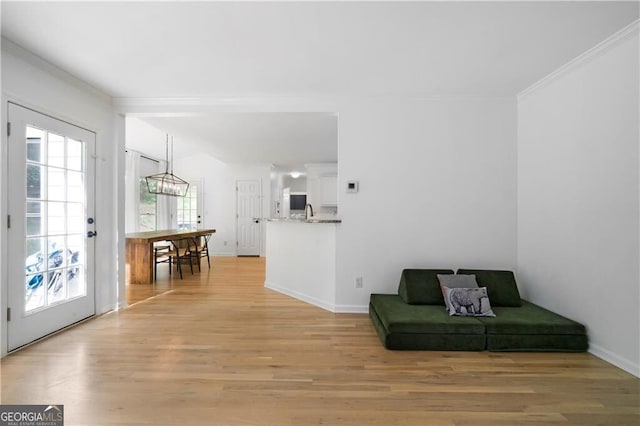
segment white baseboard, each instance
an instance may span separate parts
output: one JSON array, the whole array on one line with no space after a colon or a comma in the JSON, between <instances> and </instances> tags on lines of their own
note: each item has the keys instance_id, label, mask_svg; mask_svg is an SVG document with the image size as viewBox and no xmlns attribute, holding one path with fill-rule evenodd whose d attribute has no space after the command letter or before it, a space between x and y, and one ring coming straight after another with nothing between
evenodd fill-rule
<instances>
[{"instance_id":1,"label":"white baseboard","mask_svg":"<svg viewBox=\"0 0 640 426\"><path fill-rule=\"evenodd\" d=\"M219 257L235 257L237 253L233 252L214 252L212 251L210 255L212 257L216 256Z\"/></svg>"},{"instance_id":2,"label":"white baseboard","mask_svg":"<svg viewBox=\"0 0 640 426\"><path fill-rule=\"evenodd\" d=\"M335 309L334 312L337 313L351 313L364 314L368 314L369 310L368 305L363 306L361 305L335 305Z\"/></svg>"},{"instance_id":3,"label":"white baseboard","mask_svg":"<svg viewBox=\"0 0 640 426\"><path fill-rule=\"evenodd\" d=\"M368 306L356 305L336 305L290 289L279 286L273 283L265 282L265 288L270 289L310 304L334 313L349 313L368 314Z\"/></svg>"},{"instance_id":4,"label":"white baseboard","mask_svg":"<svg viewBox=\"0 0 640 426\"><path fill-rule=\"evenodd\" d=\"M589 353L637 377L640 377L640 365L633 362L597 345L590 344Z\"/></svg>"},{"instance_id":5,"label":"white baseboard","mask_svg":"<svg viewBox=\"0 0 640 426\"><path fill-rule=\"evenodd\" d=\"M330 303L298 292L294 290L288 289L269 282L265 282L265 288L267 288L278 292L294 298L332 312L336 312L333 310L335 309L334 305Z\"/></svg>"}]
</instances>

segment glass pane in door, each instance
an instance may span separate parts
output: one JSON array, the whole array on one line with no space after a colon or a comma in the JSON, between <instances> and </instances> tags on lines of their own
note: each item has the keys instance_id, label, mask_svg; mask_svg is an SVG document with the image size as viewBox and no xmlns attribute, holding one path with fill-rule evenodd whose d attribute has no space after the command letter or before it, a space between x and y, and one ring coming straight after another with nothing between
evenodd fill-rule
<instances>
[{"instance_id":1,"label":"glass pane in door","mask_svg":"<svg viewBox=\"0 0 640 426\"><path fill-rule=\"evenodd\" d=\"M192 229L194 230L198 228L198 189L197 184L191 182L189 188L185 197L179 197L177 201L177 218L178 228L187 230Z\"/></svg>"},{"instance_id":2,"label":"glass pane in door","mask_svg":"<svg viewBox=\"0 0 640 426\"><path fill-rule=\"evenodd\" d=\"M25 299L25 310L30 311L44 306L45 301L44 296L44 288L43 281L47 279L46 271L43 267L43 249L45 246L45 240L42 238L26 238L26 256L27 254L25 269L26 273L25 284L26 288Z\"/></svg>"},{"instance_id":3,"label":"glass pane in door","mask_svg":"<svg viewBox=\"0 0 640 426\"><path fill-rule=\"evenodd\" d=\"M26 138L26 166L27 170L26 189L26 230L25 289L25 313L32 312L82 296L86 295L86 282L84 262L86 225L84 221L86 208L84 157L85 153L85 143L27 125Z\"/></svg>"}]
</instances>

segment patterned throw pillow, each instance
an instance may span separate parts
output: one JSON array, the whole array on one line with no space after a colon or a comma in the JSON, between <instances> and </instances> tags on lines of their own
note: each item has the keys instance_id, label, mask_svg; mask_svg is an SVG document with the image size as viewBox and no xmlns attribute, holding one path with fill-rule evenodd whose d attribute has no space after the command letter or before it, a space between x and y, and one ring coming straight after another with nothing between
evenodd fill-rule
<instances>
[{"instance_id":1,"label":"patterned throw pillow","mask_svg":"<svg viewBox=\"0 0 640 426\"><path fill-rule=\"evenodd\" d=\"M437 276L447 311L451 310L450 309L450 305L446 294L444 289L445 287L452 288L479 288L474 275L450 274L438 274Z\"/></svg>"},{"instance_id":2,"label":"patterned throw pillow","mask_svg":"<svg viewBox=\"0 0 640 426\"><path fill-rule=\"evenodd\" d=\"M443 287L445 294L445 299L448 303L448 311L451 316L455 315L462 316L472 316L495 317L495 315L491 308L486 287L476 288L453 288Z\"/></svg>"}]
</instances>

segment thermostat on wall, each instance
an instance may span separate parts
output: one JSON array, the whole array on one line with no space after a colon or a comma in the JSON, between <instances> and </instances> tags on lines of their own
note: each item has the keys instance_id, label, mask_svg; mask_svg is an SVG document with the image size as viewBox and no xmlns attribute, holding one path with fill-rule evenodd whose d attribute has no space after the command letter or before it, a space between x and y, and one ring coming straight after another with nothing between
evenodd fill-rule
<instances>
[{"instance_id":1,"label":"thermostat on wall","mask_svg":"<svg viewBox=\"0 0 640 426\"><path fill-rule=\"evenodd\" d=\"M358 181L347 181L346 184L346 192L349 193L357 193L358 191Z\"/></svg>"}]
</instances>

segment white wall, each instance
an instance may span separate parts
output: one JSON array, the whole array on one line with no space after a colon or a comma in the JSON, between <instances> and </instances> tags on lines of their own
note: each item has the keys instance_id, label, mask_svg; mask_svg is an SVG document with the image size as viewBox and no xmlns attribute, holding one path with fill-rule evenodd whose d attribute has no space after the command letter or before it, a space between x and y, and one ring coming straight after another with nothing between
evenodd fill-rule
<instances>
[{"instance_id":1,"label":"white wall","mask_svg":"<svg viewBox=\"0 0 640 426\"><path fill-rule=\"evenodd\" d=\"M355 194L339 193L339 214L343 221L337 233L337 281L336 302L339 310L366 310L370 293L396 293L401 269L412 267L473 267L514 269L516 264L516 100L502 99L437 99L415 100L382 99L350 104L339 110L338 131L338 166L339 188L344 188L347 180L359 180L359 192ZM364 288L355 289L355 279L362 275Z\"/></svg>"},{"instance_id":2,"label":"white wall","mask_svg":"<svg viewBox=\"0 0 640 426\"><path fill-rule=\"evenodd\" d=\"M236 180L255 179L262 181L263 210L262 214L265 218L270 217L271 190L270 177L271 165L246 165L226 164L206 154L176 159L174 163L174 173L184 179L199 179L203 180L204 216L204 227L217 229L209 244L212 255L236 255ZM263 222L262 225L261 255L264 257L266 228Z\"/></svg>"},{"instance_id":3,"label":"white wall","mask_svg":"<svg viewBox=\"0 0 640 426\"><path fill-rule=\"evenodd\" d=\"M335 279L336 275L335 264L336 259L335 252L336 247L335 240L336 230L339 225L333 224L311 224L296 222L266 222L267 234L265 282L265 287L269 288L331 311L335 311Z\"/></svg>"},{"instance_id":4,"label":"white wall","mask_svg":"<svg viewBox=\"0 0 640 426\"><path fill-rule=\"evenodd\" d=\"M518 273L527 297L534 302L585 324L590 338L590 351L628 371L640 376L639 257L639 140L638 25L634 29L618 35L521 95L518 100Z\"/></svg>"},{"instance_id":5,"label":"white wall","mask_svg":"<svg viewBox=\"0 0 640 426\"><path fill-rule=\"evenodd\" d=\"M118 221L118 186L121 179L117 178L119 147L124 153L124 142L121 137L122 120L117 117L110 103L109 98L64 72L46 63L10 42L2 38L2 90L3 94L2 111L3 130L6 123L6 102L9 100L55 117L89 129L96 133L96 195L96 227L99 237L95 239L96 249L96 313L102 313L117 307L118 257L119 253L118 234L121 225ZM3 252L0 268L2 280L2 313L6 308L6 289L7 285L6 270L6 235L4 227L0 227ZM2 218L6 213L6 187L4 185L1 200ZM0 175L5 177L6 169L6 152L3 148ZM5 316L2 314L2 331L6 330ZM3 145L6 145L6 133L2 132ZM3 337L2 351L6 351L6 341Z\"/></svg>"},{"instance_id":6,"label":"white wall","mask_svg":"<svg viewBox=\"0 0 640 426\"><path fill-rule=\"evenodd\" d=\"M292 178L288 173L283 176L283 187L290 187L291 192L307 192L307 179L305 176L301 176L296 179Z\"/></svg>"}]
</instances>

